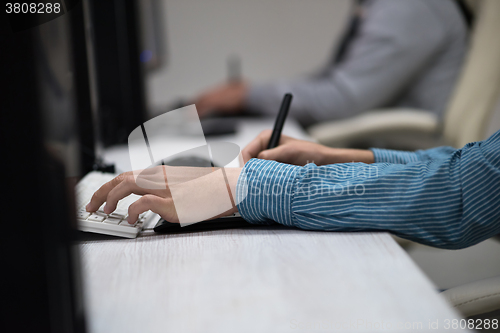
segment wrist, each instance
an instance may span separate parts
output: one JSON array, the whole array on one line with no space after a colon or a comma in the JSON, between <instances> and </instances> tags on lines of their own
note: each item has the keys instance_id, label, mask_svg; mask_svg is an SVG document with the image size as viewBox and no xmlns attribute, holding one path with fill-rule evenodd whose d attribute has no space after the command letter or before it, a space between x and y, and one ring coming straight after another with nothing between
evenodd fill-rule
<instances>
[{"instance_id":1,"label":"wrist","mask_svg":"<svg viewBox=\"0 0 500 333\"><path fill-rule=\"evenodd\" d=\"M224 168L224 170L226 178L226 182L227 188L232 200L233 205L233 209L229 211L227 215L230 215L234 213L238 212L237 203L238 205L236 193L237 189L237 185L241 172L243 168L239 167L241 168Z\"/></svg>"},{"instance_id":2,"label":"wrist","mask_svg":"<svg viewBox=\"0 0 500 333\"><path fill-rule=\"evenodd\" d=\"M298 166L269 160L257 159L252 159L246 163L241 173L237 188L238 208L240 213L243 218L251 223L266 224L271 224L275 222L287 225L292 226L292 222L291 203L297 180L297 175L303 169Z\"/></svg>"},{"instance_id":3,"label":"wrist","mask_svg":"<svg viewBox=\"0 0 500 333\"><path fill-rule=\"evenodd\" d=\"M373 152L369 150L353 149L352 148L353 154L353 161L356 162L360 162L368 164L374 163L375 161Z\"/></svg>"},{"instance_id":4,"label":"wrist","mask_svg":"<svg viewBox=\"0 0 500 333\"><path fill-rule=\"evenodd\" d=\"M356 162L360 162L369 164L374 163L374 156L373 152L369 150L355 149L345 149L325 147L327 151L324 153L325 159L325 164L345 163Z\"/></svg>"},{"instance_id":5,"label":"wrist","mask_svg":"<svg viewBox=\"0 0 500 333\"><path fill-rule=\"evenodd\" d=\"M339 156L338 152L335 151L339 149L337 149L324 146L320 146L322 147L322 151L320 152L320 156L319 163L316 165L326 165L330 164L339 163Z\"/></svg>"}]
</instances>

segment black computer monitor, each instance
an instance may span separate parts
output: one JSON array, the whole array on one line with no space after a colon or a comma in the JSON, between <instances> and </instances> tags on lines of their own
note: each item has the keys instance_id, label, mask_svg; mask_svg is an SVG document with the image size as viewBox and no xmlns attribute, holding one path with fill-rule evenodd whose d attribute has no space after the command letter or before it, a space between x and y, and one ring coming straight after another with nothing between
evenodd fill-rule
<instances>
[{"instance_id":1,"label":"black computer monitor","mask_svg":"<svg viewBox=\"0 0 500 333\"><path fill-rule=\"evenodd\" d=\"M89 9L90 47L95 65L94 69L95 81L90 83L95 85L98 119L99 139L104 147L116 144L126 143L130 132L146 120L146 108L143 73L143 67L140 60L141 54L139 22L139 10L138 1L134 0L107 1L97 0L88 0Z\"/></svg>"},{"instance_id":2,"label":"black computer monitor","mask_svg":"<svg viewBox=\"0 0 500 333\"><path fill-rule=\"evenodd\" d=\"M91 132L81 132L92 130L90 119L90 101L85 43L83 7L80 1L69 12L40 25L15 32L4 16L0 22L0 78L2 94L0 101L0 123L2 182L1 210L5 213L3 238L0 243L2 248L2 319L0 323L0 332L85 332L85 326L78 247L74 242L75 222L74 195L71 181L81 175L86 166L84 160L93 155L92 143L84 142L85 138L92 138Z\"/></svg>"}]
</instances>

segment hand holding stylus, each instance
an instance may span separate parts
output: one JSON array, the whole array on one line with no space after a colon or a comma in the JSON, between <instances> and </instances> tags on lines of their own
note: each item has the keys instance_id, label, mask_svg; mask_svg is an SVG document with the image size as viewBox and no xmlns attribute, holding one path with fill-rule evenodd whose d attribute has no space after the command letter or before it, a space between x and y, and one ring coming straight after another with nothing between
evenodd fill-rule
<instances>
[{"instance_id":1,"label":"hand holding stylus","mask_svg":"<svg viewBox=\"0 0 500 333\"><path fill-rule=\"evenodd\" d=\"M314 163L318 165L323 165L337 163L357 162L374 163L374 157L372 152L368 150L330 148L313 142L305 141L292 138L281 134L290 106L292 99L292 95L288 93L284 97L272 132L268 130L262 132L241 152L245 163L252 158L257 158L270 160L297 165L304 165L308 163Z\"/></svg>"},{"instance_id":2,"label":"hand holding stylus","mask_svg":"<svg viewBox=\"0 0 500 333\"><path fill-rule=\"evenodd\" d=\"M256 158L269 160L273 160L278 162L303 166L308 163L314 163L317 165L325 165L339 163L359 162L368 163L374 163L374 158L373 154L370 150L352 149L344 149L327 147L320 144L308 141L296 139L282 134L277 148L267 149L268 143L272 133L271 129L262 132L243 149L242 154L245 163L252 158Z\"/></svg>"}]
</instances>

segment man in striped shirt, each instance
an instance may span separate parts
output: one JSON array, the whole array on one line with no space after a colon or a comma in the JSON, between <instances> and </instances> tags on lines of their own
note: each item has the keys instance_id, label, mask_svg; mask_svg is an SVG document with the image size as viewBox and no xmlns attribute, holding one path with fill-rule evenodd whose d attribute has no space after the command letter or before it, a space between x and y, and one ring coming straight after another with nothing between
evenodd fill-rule
<instances>
[{"instance_id":1,"label":"man in striped shirt","mask_svg":"<svg viewBox=\"0 0 500 333\"><path fill-rule=\"evenodd\" d=\"M406 152L380 149L362 150L330 148L309 142L282 137L279 147L264 151L271 132L264 132L245 148L243 152L246 163L243 171L249 181L249 194L238 206L240 214L251 223L267 223L271 221L310 230L345 231L387 231L404 238L437 247L452 249L468 247L500 233L500 130L487 140L468 144L460 149L445 147L413 152ZM300 166L280 163L275 161L304 165ZM259 189L261 195L254 195Z\"/></svg>"},{"instance_id":2,"label":"man in striped shirt","mask_svg":"<svg viewBox=\"0 0 500 333\"><path fill-rule=\"evenodd\" d=\"M231 193L236 193L236 206L221 215L230 215L237 211L250 223L263 224L277 223L309 230L342 231L387 231L404 238L437 247L455 249L471 246L500 233L500 130L485 141L470 143L460 149L445 147L413 152L405 152L379 149L363 150L329 148L315 143L298 140L283 136L277 148L266 150L271 132L263 132L242 151L246 162L243 168L225 168L226 177ZM99 189L87 207L87 211L95 211L106 201L105 211L111 214L119 200L133 193L144 196L129 207L129 222L134 222L143 211L151 210L171 222L179 221L169 189L146 189L137 185L132 172L119 176ZM195 168L169 167L168 183L174 184L177 170L180 179ZM197 202L193 209L197 210L217 204L218 196L210 196L206 202ZM207 192L213 189L213 182L201 183L201 190ZM189 203L193 192L185 191L185 197L175 198Z\"/></svg>"}]
</instances>

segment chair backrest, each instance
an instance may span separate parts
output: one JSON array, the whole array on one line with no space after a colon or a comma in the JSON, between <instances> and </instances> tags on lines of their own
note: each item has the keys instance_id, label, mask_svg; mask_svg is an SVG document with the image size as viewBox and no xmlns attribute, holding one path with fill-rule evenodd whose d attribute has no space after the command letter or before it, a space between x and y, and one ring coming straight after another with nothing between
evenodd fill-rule
<instances>
[{"instance_id":1,"label":"chair backrest","mask_svg":"<svg viewBox=\"0 0 500 333\"><path fill-rule=\"evenodd\" d=\"M479 5L481 1L482 0L465 0L465 3L471 11L475 14L477 14Z\"/></svg>"},{"instance_id":2,"label":"chair backrest","mask_svg":"<svg viewBox=\"0 0 500 333\"><path fill-rule=\"evenodd\" d=\"M461 147L467 143L484 139L488 120L492 113L500 96L500 0L475 0L469 2L475 13L475 21L471 36L469 51L460 76L447 109L444 121L444 136L447 143L456 147Z\"/></svg>"}]
</instances>

